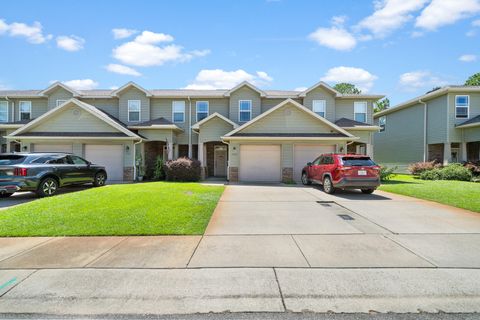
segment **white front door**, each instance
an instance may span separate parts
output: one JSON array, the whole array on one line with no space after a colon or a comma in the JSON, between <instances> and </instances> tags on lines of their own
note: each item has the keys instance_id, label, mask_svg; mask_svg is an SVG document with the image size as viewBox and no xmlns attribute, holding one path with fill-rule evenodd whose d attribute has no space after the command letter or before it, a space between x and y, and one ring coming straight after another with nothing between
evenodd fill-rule
<instances>
[{"instance_id":1,"label":"white front door","mask_svg":"<svg viewBox=\"0 0 480 320\"><path fill-rule=\"evenodd\" d=\"M105 167L107 172L107 177L109 181L122 181L123 179L124 160L123 151L124 148L123 145L98 145L87 144L85 147L85 159L89 161L94 164L100 165Z\"/></svg>"},{"instance_id":2,"label":"white front door","mask_svg":"<svg viewBox=\"0 0 480 320\"><path fill-rule=\"evenodd\" d=\"M219 177L225 177L227 174L227 146L218 145L214 145L214 176Z\"/></svg>"},{"instance_id":3,"label":"white front door","mask_svg":"<svg viewBox=\"0 0 480 320\"><path fill-rule=\"evenodd\" d=\"M301 172L304 167L308 162L312 162L320 155L324 153L331 153L335 152L335 145L309 145L307 144L303 145L299 145L295 144L294 147L294 170L293 179L297 182L301 182Z\"/></svg>"},{"instance_id":4,"label":"white front door","mask_svg":"<svg viewBox=\"0 0 480 320\"><path fill-rule=\"evenodd\" d=\"M281 145L240 145L240 157L239 180L247 182L281 182Z\"/></svg>"}]
</instances>

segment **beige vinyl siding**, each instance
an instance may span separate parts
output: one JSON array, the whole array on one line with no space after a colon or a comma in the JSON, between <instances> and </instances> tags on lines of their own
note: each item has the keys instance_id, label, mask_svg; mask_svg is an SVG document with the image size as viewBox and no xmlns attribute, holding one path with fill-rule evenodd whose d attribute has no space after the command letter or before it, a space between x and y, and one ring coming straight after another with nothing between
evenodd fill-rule
<instances>
[{"instance_id":1,"label":"beige vinyl siding","mask_svg":"<svg viewBox=\"0 0 480 320\"><path fill-rule=\"evenodd\" d=\"M181 144L188 144L188 131L189 125L188 121L189 109L189 101L186 99L152 99L152 119L154 119L162 117L168 120L173 122L173 101L185 101L185 114L183 123L175 122L175 126L176 125L184 130L184 132L180 133L176 136L176 143ZM192 144L196 144L198 140L198 135L192 132ZM194 109L194 104L192 101L192 109ZM195 116L192 110L192 117ZM194 123L192 121L192 126Z\"/></svg>"},{"instance_id":2,"label":"beige vinyl siding","mask_svg":"<svg viewBox=\"0 0 480 320\"><path fill-rule=\"evenodd\" d=\"M386 128L384 132L375 133L374 140L375 141L374 154L375 161L382 164L406 164L414 162L423 161L424 146L423 141L423 122L424 112L423 105L417 104L417 105L386 115Z\"/></svg>"},{"instance_id":3,"label":"beige vinyl siding","mask_svg":"<svg viewBox=\"0 0 480 320\"><path fill-rule=\"evenodd\" d=\"M81 101L96 107L101 110L116 118L119 118L119 100L116 98L108 98L106 99L81 99Z\"/></svg>"},{"instance_id":4,"label":"beige vinyl siding","mask_svg":"<svg viewBox=\"0 0 480 320\"><path fill-rule=\"evenodd\" d=\"M269 98L262 98L261 101L261 112L263 113L276 106L285 100L287 99L285 98L273 98L275 99ZM302 99L291 99L301 104L303 103Z\"/></svg>"},{"instance_id":5,"label":"beige vinyl siding","mask_svg":"<svg viewBox=\"0 0 480 320\"><path fill-rule=\"evenodd\" d=\"M90 113L77 107L67 107L67 108L54 115L54 116L42 122L30 130L30 132L117 132L119 131L108 124ZM75 113L79 112L79 114Z\"/></svg>"},{"instance_id":6,"label":"beige vinyl siding","mask_svg":"<svg viewBox=\"0 0 480 320\"><path fill-rule=\"evenodd\" d=\"M70 92L66 90L61 87L59 87L51 91L48 95L48 110L52 109L56 107L56 101L59 100L68 100L72 98L73 98L73 94Z\"/></svg>"},{"instance_id":7,"label":"beige vinyl siding","mask_svg":"<svg viewBox=\"0 0 480 320\"><path fill-rule=\"evenodd\" d=\"M228 163L229 167L238 167L239 165L239 156L240 144L238 143L230 143L228 150L229 155L228 156Z\"/></svg>"},{"instance_id":8,"label":"beige vinyl siding","mask_svg":"<svg viewBox=\"0 0 480 320\"><path fill-rule=\"evenodd\" d=\"M229 118L236 123L242 124L245 122L239 123L239 100L252 100L252 119L258 116L261 112L261 101L260 94L256 91L246 86L244 86L230 94Z\"/></svg>"},{"instance_id":9,"label":"beige vinyl siding","mask_svg":"<svg viewBox=\"0 0 480 320\"><path fill-rule=\"evenodd\" d=\"M10 99L9 108L9 121L20 121L19 108L19 101L31 101L31 118L34 119L42 115L48 111L48 100L45 98L22 98L20 99Z\"/></svg>"},{"instance_id":10,"label":"beige vinyl siding","mask_svg":"<svg viewBox=\"0 0 480 320\"><path fill-rule=\"evenodd\" d=\"M174 135L172 131L173 130L161 129L142 129L144 130L139 130L138 133L142 136L143 136L152 141L164 141L175 142L174 139Z\"/></svg>"},{"instance_id":11,"label":"beige vinyl siding","mask_svg":"<svg viewBox=\"0 0 480 320\"><path fill-rule=\"evenodd\" d=\"M354 102L367 102L367 115L366 119L368 124L373 124L373 100L362 99L360 96L358 99L336 99L336 102L335 121L336 121L342 118L345 118L354 120Z\"/></svg>"},{"instance_id":12,"label":"beige vinyl siding","mask_svg":"<svg viewBox=\"0 0 480 320\"><path fill-rule=\"evenodd\" d=\"M333 129L320 121L322 120L317 119L303 111L300 110L289 103L276 110L264 118L259 120L242 130L241 132L248 133L324 133L328 133Z\"/></svg>"},{"instance_id":13,"label":"beige vinyl siding","mask_svg":"<svg viewBox=\"0 0 480 320\"><path fill-rule=\"evenodd\" d=\"M128 123L128 100L141 100L141 109L140 116L141 122L148 121L150 120L150 98L146 96L144 92L134 87L129 87L131 88L125 90L120 93L119 98L119 120L125 123Z\"/></svg>"},{"instance_id":14,"label":"beige vinyl siding","mask_svg":"<svg viewBox=\"0 0 480 320\"><path fill-rule=\"evenodd\" d=\"M336 121L335 120L336 108L336 102L334 96L334 94L321 87L318 87L306 94L302 104L309 109L312 110L313 100L326 100L326 119L332 122Z\"/></svg>"},{"instance_id":15,"label":"beige vinyl siding","mask_svg":"<svg viewBox=\"0 0 480 320\"><path fill-rule=\"evenodd\" d=\"M73 143L72 144L72 150L73 154L78 155L76 156L84 157L84 151L83 144L75 142Z\"/></svg>"},{"instance_id":16,"label":"beige vinyl siding","mask_svg":"<svg viewBox=\"0 0 480 320\"><path fill-rule=\"evenodd\" d=\"M200 128L198 137L198 141L202 143L212 141L221 141L220 137L224 135L233 130L232 124L226 122L222 119L216 117L201 125Z\"/></svg>"},{"instance_id":17,"label":"beige vinyl siding","mask_svg":"<svg viewBox=\"0 0 480 320\"><path fill-rule=\"evenodd\" d=\"M294 163L293 158L294 150L293 143L284 143L282 144L281 153L281 164L282 168L293 168Z\"/></svg>"},{"instance_id":18,"label":"beige vinyl siding","mask_svg":"<svg viewBox=\"0 0 480 320\"><path fill-rule=\"evenodd\" d=\"M459 93L455 92L455 93L448 93L449 105L449 131L449 142L462 142L462 134L461 130L456 129L455 126L479 115L480 115L480 93L476 93L460 92ZM455 114L455 97L458 95L468 95L470 98L469 103L469 117L456 119Z\"/></svg>"},{"instance_id":19,"label":"beige vinyl siding","mask_svg":"<svg viewBox=\"0 0 480 320\"><path fill-rule=\"evenodd\" d=\"M475 127L471 128L469 128L463 129L464 133L463 131L464 141L467 142L471 142L480 141L480 127Z\"/></svg>"},{"instance_id":20,"label":"beige vinyl siding","mask_svg":"<svg viewBox=\"0 0 480 320\"><path fill-rule=\"evenodd\" d=\"M372 139L373 133L370 131L352 130L346 130L350 133L356 137L357 137L361 138L359 140L355 140L355 142L364 143L368 144L372 143Z\"/></svg>"},{"instance_id":21,"label":"beige vinyl siding","mask_svg":"<svg viewBox=\"0 0 480 320\"><path fill-rule=\"evenodd\" d=\"M444 143L447 139L447 95L444 95L425 102L427 103L427 144ZM423 124L421 126L423 129ZM404 109L408 110L409 108Z\"/></svg>"}]
</instances>

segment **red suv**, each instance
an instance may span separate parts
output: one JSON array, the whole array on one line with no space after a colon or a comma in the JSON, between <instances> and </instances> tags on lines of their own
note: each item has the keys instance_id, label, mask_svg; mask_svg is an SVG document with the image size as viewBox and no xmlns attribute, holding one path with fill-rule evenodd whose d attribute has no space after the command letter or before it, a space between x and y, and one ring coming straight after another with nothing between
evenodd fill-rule
<instances>
[{"instance_id":1,"label":"red suv","mask_svg":"<svg viewBox=\"0 0 480 320\"><path fill-rule=\"evenodd\" d=\"M313 182L323 185L324 191L330 194L334 193L336 188L343 189L361 189L362 193L369 194L373 193L380 184L380 167L373 162L369 156L353 154L322 154L311 163L309 163L302 169L302 183L307 186Z\"/></svg>"}]
</instances>

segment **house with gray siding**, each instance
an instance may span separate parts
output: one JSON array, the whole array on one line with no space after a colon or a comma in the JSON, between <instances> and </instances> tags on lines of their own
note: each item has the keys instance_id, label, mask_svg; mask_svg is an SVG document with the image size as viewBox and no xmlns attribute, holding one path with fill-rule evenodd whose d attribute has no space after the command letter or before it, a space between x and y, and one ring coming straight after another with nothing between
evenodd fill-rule
<instances>
[{"instance_id":1,"label":"house with gray siding","mask_svg":"<svg viewBox=\"0 0 480 320\"><path fill-rule=\"evenodd\" d=\"M435 161L445 164L454 162L479 161L480 155L480 86L447 86L408 101L386 110L374 114L374 123L381 127L380 131L374 135L375 147L374 155L377 162L385 165L396 166L404 170L410 163L425 161Z\"/></svg>"},{"instance_id":2,"label":"house with gray siding","mask_svg":"<svg viewBox=\"0 0 480 320\"><path fill-rule=\"evenodd\" d=\"M61 83L55 83L43 90L0 90L0 144L3 152L69 152L106 167L109 180L131 181L138 177L138 167L144 167L147 178L153 175L155 161L159 157L164 160L186 157L197 159L202 163L202 174L206 177L214 176L227 178L231 181L257 181L264 182L299 181L302 167L323 152L351 152L374 155L373 136L380 128L373 123L373 103L383 95L344 95L321 81L305 91L271 90L262 90L247 82L241 83L234 88L221 90L156 89L147 90L132 81L115 90L76 90Z\"/></svg>"}]
</instances>

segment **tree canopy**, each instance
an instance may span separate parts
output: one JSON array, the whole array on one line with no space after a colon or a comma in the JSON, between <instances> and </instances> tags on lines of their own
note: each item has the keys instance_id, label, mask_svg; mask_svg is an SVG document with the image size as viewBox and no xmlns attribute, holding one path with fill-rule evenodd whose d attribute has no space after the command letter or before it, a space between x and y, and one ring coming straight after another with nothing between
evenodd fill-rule
<instances>
[{"instance_id":1,"label":"tree canopy","mask_svg":"<svg viewBox=\"0 0 480 320\"><path fill-rule=\"evenodd\" d=\"M474 74L467 79L465 83L466 86L480 86L480 72Z\"/></svg>"},{"instance_id":2,"label":"tree canopy","mask_svg":"<svg viewBox=\"0 0 480 320\"><path fill-rule=\"evenodd\" d=\"M374 111L375 113L388 109L390 106L390 100L387 98L383 98L385 99L380 100L376 102L375 101L374 107Z\"/></svg>"},{"instance_id":3,"label":"tree canopy","mask_svg":"<svg viewBox=\"0 0 480 320\"><path fill-rule=\"evenodd\" d=\"M361 90L357 88L356 87L354 84L346 83L337 83L333 88L339 92L343 94L361 94Z\"/></svg>"}]
</instances>

